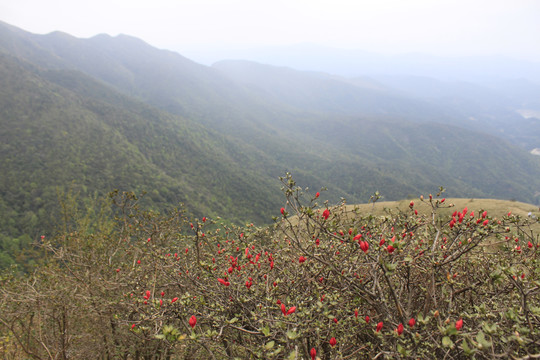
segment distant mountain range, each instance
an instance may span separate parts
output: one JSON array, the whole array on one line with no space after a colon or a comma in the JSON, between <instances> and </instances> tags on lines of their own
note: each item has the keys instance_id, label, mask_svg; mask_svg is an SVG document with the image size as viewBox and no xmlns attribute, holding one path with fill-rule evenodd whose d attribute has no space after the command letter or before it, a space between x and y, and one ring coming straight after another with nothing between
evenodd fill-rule
<instances>
[{"instance_id":1,"label":"distant mountain range","mask_svg":"<svg viewBox=\"0 0 540 360\"><path fill-rule=\"evenodd\" d=\"M82 198L116 189L146 191L147 205L158 210L182 202L193 215L220 216L230 221L270 222L283 202L277 178L289 170L301 186L309 186L313 193L326 185L329 191L323 196L333 202L344 196L351 202L365 202L377 190L389 201L436 191L440 185L447 187L448 196L512 199L540 204L540 158L528 152L540 146L540 119L522 117L517 109L540 109L540 87L530 80L495 80L490 83L448 82L418 76L343 77L320 72L309 72L245 61L221 61L209 67L194 62L174 52L157 49L134 37L101 35L82 40L60 32L39 36L0 22L0 212L0 238L9 239L27 234L32 238L54 221L58 189L76 188Z\"/></svg>"},{"instance_id":2,"label":"distant mountain range","mask_svg":"<svg viewBox=\"0 0 540 360\"><path fill-rule=\"evenodd\" d=\"M282 46L255 46L243 49L239 48L215 48L184 48L179 46L183 54L195 60L208 65L224 59L240 59L278 66L285 66L306 71L320 71L346 77L368 76L372 77L383 76L401 76L405 75L432 78L445 81L472 81L477 82L510 79L526 79L540 84L540 64L536 62L516 59L506 56L461 56L445 57L419 53L391 54L381 54L355 49L343 49L309 43L301 43Z\"/></svg>"}]
</instances>

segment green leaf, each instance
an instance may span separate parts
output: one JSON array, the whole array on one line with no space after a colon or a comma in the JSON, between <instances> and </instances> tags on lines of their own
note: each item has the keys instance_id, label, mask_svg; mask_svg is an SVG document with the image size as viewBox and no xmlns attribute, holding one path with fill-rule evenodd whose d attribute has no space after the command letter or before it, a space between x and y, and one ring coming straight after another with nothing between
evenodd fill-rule
<instances>
[{"instance_id":1,"label":"green leaf","mask_svg":"<svg viewBox=\"0 0 540 360\"><path fill-rule=\"evenodd\" d=\"M287 331L287 337L291 340L295 340L299 336L296 332L296 331L289 330L291 331Z\"/></svg>"},{"instance_id":2,"label":"green leaf","mask_svg":"<svg viewBox=\"0 0 540 360\"><path fill-rule=\"evenodd\" d=\"M410 352L399 344L397 344L397 351L402 355L406 357L409 356Z\"/></svg>"},{"instance_id":3,"label":"green leaf","mask_svg":"<svg viewBox=\"0 0 540 360\"><path fill-rule=\"evenodd\" d=\"M479 332L476 337L476 341L478 342L478 347L481 349L485 349L490 348L492 344L491 341L487 340L483 331L479 331Z\"/></svg>"},{"instance_id":4,"label":"green leaf","mask_svg":"<svg viewBox=\"0 0 540 360\"><path fill-rule=\"evenodd\" d=\"M506 318L510 320L516 320L516 315L512 308L509 308L505 313Z\"/></svg>"},{"instance_id":5,"label":"green leaf","mask_svg":"<svg viewBox=\"0 0 540 360\"><path fill-rule=\"evenodd\" d=\"M163 329L163 333L166 334L173 332L175 330L173 326L169 325L164 325Z\"/></svg>"},{"instance_id":6,"label":"green leaf","mask_svg":"<svg viewBox=\"0 0 540 360\"><path fill-rule=\"evenodd\" d=\"M475 349L472 349L470 348L466 339L463 339L462 345L461 346L465 354L465 355L470 356L474 354L475 353Z\"/></svg>"},{"instance_id":7,"label":"green leaf","mask_svg":"<svg viewBox=\"0 0 540 360\"><path fill-rule=\"evenodd\" d=\"M484 323L482 327L485 332L489 334L492 334L496 332L497 328L497 324L493 324L491 325L487 323Z\"/></svg>"},{"instance_id":8,"label":"green leaf","mask_svg":"<svg viewBox=\"0 0 540 360\"><path fill-rule=\"evenodd\" d=\"M270 332L270 330L268 326L265 326L261 329L259 330L267 337L269 336Z\"/></svg>"},{"instance_id":9,"label":"green leaf","mask_svg":"<svg viewBox=\"0 0 540 360\"><path fill-rule=\"evenodd\" d=\"M265 346L264 345L265 349L269 350L273 348L275 344L275 341L272 341L268 342Z\"/></svg>"},{"instance_id":10,"label":"green leaf","mask_svg":"<svg viewBox=\"0 0 540 360\"><path fill-rule=\"evenodd\" d=\"M453 343L451 339L449 338L451 337L446 336L444 338L443 336L442 343L444 347L452 347L453 345Z\"/></svg>"},{"instance_id":11,"label":"green leaf","mask_svg":"<svg viewBox=\"0 0 540 360\"><path fill-rule=\"evenodd\" d=\"M458 330L456 328L454 324L447 326L446 331L445 329L445 334L450 336L452 335L456 335L458 334Z\"/></svg>"}]
</instances>

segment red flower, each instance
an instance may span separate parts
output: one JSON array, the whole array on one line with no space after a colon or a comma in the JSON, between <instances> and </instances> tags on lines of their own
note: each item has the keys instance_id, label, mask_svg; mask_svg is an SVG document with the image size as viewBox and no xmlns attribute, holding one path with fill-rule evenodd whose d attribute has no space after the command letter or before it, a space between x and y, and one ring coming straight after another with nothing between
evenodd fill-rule
<instances>
[{"instance_id":1,"label":"red flower","mask_svg":"<svg viewBox=\"0 0 540 360\"><path fill-rule=\"evenodd\" d=\"M529 240L528 244L528 248L533 248L533 245Z\"/></svg>"},{"instance_id":2,"label":"red flower","mask_svg":"<svg viewBox=\"0 0 540 360\"><path fill-rule=\"evenodd\" d=\"M369 247L369 243L365 241L361 241L359 242L361 250L365 252L366 254L368 251Z\"/></svg>"},{"instance_id":3,"label":"red flower","mask_svg":"<svg viewBox=\"0 0 540 360\"><path fill-rule=\"evenodd\" d=\"M152 293L148 290L147 290L145 295L144 298L144 299L148 300L150 298L151 294Z\"/></svg>"},{"instance_id":4,"label":"red flower","mask_svg":"<svg viewBox=\"0 0 540 360\"><path fill-rule=\"evenodd\" d=\"M171 300L171 304L177 301L178 299L178 297L176 297Z\"/></svg>"},{"instance_id":5,"label":"red flower","mask_svg":"<svg viewBox=\"0 0 540 360\"><path fill-rule=\"evenodd\" d=\"M408 323L409 327L412 327L410 328L414 327L414 326L416 322L414 318L411 318Z\"/></svg>"},{"instance_id":6,"label":"red flower","mask_svg":"<svg viewBox=\"0 0 540 360\"><path fill-rule=\"evenodd\" d=\"M482 217L483 219L486 218L487 214L487 211L485 211L482 213Z\"/></svg>"},{"instance_id":7,"label":"red flower","mask_svg":"<svg viewBox=\"0 0 540 360\"><path fill-rule=\"evenodd\" d=\"M320 195L320 193L318 192L315 194L315 198L318 198Z\"/></svg>"},{"instance_id":8,"label":"red flower","mask_svg":"<svg viewBox=\"0 0 540 360\"><path fill-rule=\"evenodd\" d=\"M379 322L376 327L376 332L379 332L383 327L383 322Z\"/></svg>"},{"instance_id":9,"label":"red flower","mask_svg":"<svg viewBox=\"0 0 540 360\"><path fill-rule=\"evenodd\" d=\"M193 328L194 328L197 322L197 320L195 316L193 314L189 320L189 325Z\"/></svg>"},{"instance_id":10,"label":"red flower","mask_svg":"<svg viewBox=\"0 0 540 360\"><path fill-rule=\"evenodd\" d=\"M489 222L489 220L485 219L487 220L484 220L482 224L484 225L482 226L486 226Z\"/></svg>"},{"instance_id":11,"label":"red flower","mask_svg":"<svg viewBox=\"0 0 540 360\"><path fill-rule=\"evenodd\" d=\"M392 253L395 249L392 245L389 245L387 248L388 253Z\"/></svg>"},{"instance_id":12,"label":"red flower","mask_svg":"<svg viewBox=\"0 0 540 360\"><path fill-rule=\"evenodd\" d=\"M203 217L202 219L203 223L206 222L206 217Z\"/></svg>"},{"instance_id":13,"label":"red flower","mask_svg":"<svg viewBox=\"0 0 540 360\"><path fill-rule=\"evenodd\" d=\"M411 209L412 208L414 207L414 201L411 201L409 205Z\"/></svg>"},{"instance_id":14,"label":"red flower","mask_svg":"<svg viewBox=\"0 0 540 360\"><path fill-rule=\"evenodd\" d=\"M369 316L365 316L365 320L367 324L368 323L370 322L370 317Z\"/></svg>"},{"instance_id":15,"label":"red flower","mask_svg":"<svg viewBox=\"0 0 540 360\"><path fill-rule=\"evenodd\" d=\"M324 219L328 219L328 218L330 214L329 210L327 209L325 209L322 214L322 217L323 215Z\"/></svg>"},{"instance_id":16,"label":"red flower","mask_svg":"<svg viewBox=\"0 0 540 360\"><path fill-rule=\"evenodd\" d=\"M285 212L285 210L283 206L280 210L281 214L283 215Z\"/></svg>"},{"instance_id":17,"label":"red flower","mask_svg":"<svg viewBox=\"0 0 540 360\"><path fill-rule=\"evenodd\" d=\"M401 335L403 333L404 329L404 327L402 323L400 323L397 328L396 330L398 335Z\"/></svg>"},{"instance_id":18,"label":"red flower","mask_svg":"<svg viewBox=\"0 0 540 360\"><path fill-rule=\"evenodd\" d=\"M335 319L334 317L333 322L337 324L338 323L338 319L336 317Z\"/></svg>"},{"instance_id":19,"label":"red flower","mask_svg":"<svg viewBox=\"0 0 540 360\"><path fill-rule=\"evenodd\" d=\"M332 337L329 342L332 347L335 347L337 343L337 339L336 341L335 337Z\"/></svg>"},{"instance_id":20,"label":"red flower","mask_svg":"<svg viewBox=\"0 0 540 360\"><path fill-rule=\"evenodd\" d=\"M306 261L306 258L304 256L300 256L299 259L299 263L302 263Z\"/></svg>"},{"instance_id":21,"label":"red flower","mask_svg":"<svg viewBox=\"0 0 540 360\"><path fill-rule=\"evenodd\" d=\"M460 331L463 326L463 321L461 318L457 321L456 322L455 324L456 330Z\"/></svg>"},{"instance_id":22,"label":"red flower","mask_svg":"<svg viewBox=\"0 0 540 360\"><path fill-rule=\"evenodd\" d=\"M293 314L296 310L296 306L293 306L287 310L284 304L282 302L281 305L281 310L284 316L285 316ZM278 304L280 303L279 301Z\"/></svg>"},{"instance_id":23,"label":"red flower","mask_svg":"<svg viewBox=\"0 0 540 360\"><path fill-rule=\"evenodd\" d=\"M315 360L316 356L316 349L314 348L313 347L310 351L310 355L312 360Z\"/></svg>"},{"instance_id":24,"label":"red flower","mask_svg":"<svg viewBox=\"0 0 540 360\"><path fill-rule=\"evenodd\" d=\"M223 279L219 278L217 279L222 285L227 286L231 285L230 284L229 282Z\"/></svg>"},{"instance_id":25,"label":"red flower","mask_svg":"<svg viewBox=\"0 0 540 360\"><path fill-rule=\"evenodd\" d=\"M295 312L296 311L296 307L294 306L292 307L287 311L286 315L289 315Z\"/></svg>"},{"instance_id":26,"label":"red flower","mask_svg":"<svg viewBox=\"0 0 540 360\"><path fill-rule=\"evenodd\" d=\"M354 312L356 318L358 318L358 311L357 308Z\"/></svg>"}]
</instances>

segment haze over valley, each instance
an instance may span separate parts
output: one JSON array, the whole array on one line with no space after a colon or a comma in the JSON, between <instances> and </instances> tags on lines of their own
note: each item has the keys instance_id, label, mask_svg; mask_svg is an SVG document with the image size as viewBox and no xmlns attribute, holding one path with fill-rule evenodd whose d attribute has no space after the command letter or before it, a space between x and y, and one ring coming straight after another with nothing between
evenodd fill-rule
<instances>
[{"instance_id":1,"label":"haze over valley","mask_svg":"<svg viewBox=\"0 0 540 360\"><path fill-rule=\"evenodd\" d=\"M58 197L71 191L83 202L114 190L146 192L141 201L149 208L162 211L182 203L192 216L220 217L230 222L269 224L283 203L278 177L290 171L299 184L314 193L325 186L324 198L334 205L343 197L350 203L366 203L377 190L387 200L398 200L433 192L444 186L449 197L506 199L540 205L540 62L519 56L476 54L472 56L427 55L415 52L392 54L303 43L284 46L271 45L201 51L187 51L196 61L178 51L160 49L140 38L124 34L78 37L58 31L40 35L1 21L0 26L0 178L0 232L1 268L14 263L17 249L37 239L42 233L52 233L59 214Z\"/></svg>"}]
</instances>

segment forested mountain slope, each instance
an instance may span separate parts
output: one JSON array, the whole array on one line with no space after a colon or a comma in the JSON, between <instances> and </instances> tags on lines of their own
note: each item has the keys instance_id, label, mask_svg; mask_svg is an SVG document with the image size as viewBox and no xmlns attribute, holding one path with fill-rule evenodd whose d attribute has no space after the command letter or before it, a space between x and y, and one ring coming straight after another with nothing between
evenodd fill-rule
<instances>
[{"instance_id":1,"label":"forested mountain slope","mask_svg":"<svg viewBox=\"0 0 540 360\"><path fill-rule=\"evenodd\" d=\"M212 67L203 66L170 51L160 50L132 37L100 35L90 39L79 39L63 33L37 35L0 23L0 209L3 215L0 221L0 251L15 253L14 239L26 236L22 244L51 229L58 212L58 193L70 188L80 192L81 199L116 189L148 193L144 199L150 207L159 211L182 202L194 216L221 216L229 221L268 223L282 204L277 177L290 170L299 183L315 191L327 185L330 203L344 196L351 202L366 202L377 190L389 201L436 190L441 185L446 186L449 196L514 199L530 203L540 202L540 159L498 137L460 126L459 110L422 99L413 99L377 82L349 80L318 73L308 73L241 62L222 63Z\"/></svg>"}]
</instances>

